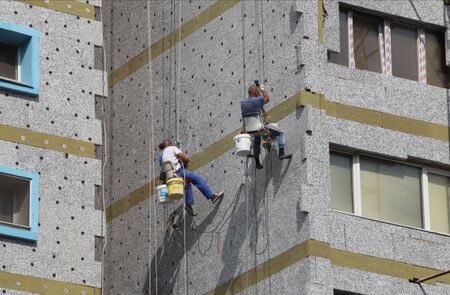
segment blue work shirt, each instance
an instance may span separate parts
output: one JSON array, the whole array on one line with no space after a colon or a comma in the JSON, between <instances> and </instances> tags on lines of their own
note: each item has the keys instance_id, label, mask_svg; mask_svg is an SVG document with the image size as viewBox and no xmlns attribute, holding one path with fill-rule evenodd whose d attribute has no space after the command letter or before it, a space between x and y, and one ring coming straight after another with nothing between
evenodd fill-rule
<instances>
[{"instance_id":1,"label":"blue work shirt","mask_svg":"<svg viewBox=\"0 0 450 295\"><path fill-rule=\"evenodd\" d=\"M256 114L260 114L262 110L264 103L264 99L261 95L257 97L252 97L245 99L241 101L241 108L242 116L244 117Z\"/></svg>"}]
</instances>

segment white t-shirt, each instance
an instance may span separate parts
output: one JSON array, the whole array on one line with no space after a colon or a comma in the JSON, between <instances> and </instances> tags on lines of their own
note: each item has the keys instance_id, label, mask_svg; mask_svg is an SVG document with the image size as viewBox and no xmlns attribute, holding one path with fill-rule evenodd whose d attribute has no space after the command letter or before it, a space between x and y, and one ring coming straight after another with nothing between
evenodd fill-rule
<instances>
[{"instance_id":1,"label":"white t-shirt","mask_svg":"<svg viewBox=\"0 0 450 295\"><path fill-rule=\"evenodd\" d=\"M162 152L161 161L163 163L169 161L170 161L175 169L175 171L178 171L181 167L180 161L179 160L176 155L182 152L180 149L175 146L168 146L170 147L166 147Z\"/></svg>"}]
</instances>

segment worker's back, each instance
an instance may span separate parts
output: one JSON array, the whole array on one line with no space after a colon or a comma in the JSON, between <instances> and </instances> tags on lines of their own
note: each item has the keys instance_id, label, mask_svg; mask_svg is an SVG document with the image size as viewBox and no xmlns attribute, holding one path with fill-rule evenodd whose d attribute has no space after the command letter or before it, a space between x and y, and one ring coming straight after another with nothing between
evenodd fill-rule
<instances>
[{"instance_id":1,"label":"worker's back","mask_svg":"<svg viewBox=\"0 0 450 295\"><path fill-rule=\"evenodd\" d=\"M260 114L264 104L264 99L261 95L257 97L250 97L245 99L241 101L241 108L242 116L245 117Z\"/></svg>"}]
</instances>

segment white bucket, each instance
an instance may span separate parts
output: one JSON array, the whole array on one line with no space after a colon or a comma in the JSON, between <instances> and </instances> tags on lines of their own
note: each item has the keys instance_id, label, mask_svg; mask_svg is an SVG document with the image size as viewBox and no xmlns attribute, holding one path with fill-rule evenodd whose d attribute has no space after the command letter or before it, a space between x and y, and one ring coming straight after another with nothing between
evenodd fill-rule
<instances>
[{"instance_id":1,"label":"white bucket","mask_svg":"<svg viewBox=\"0 0 450 295\"><path fill-rule=\"evenodd\" d=\"M234 141L235 145L236 153L238 156L245 157L251 153L251 146L252 140L250 135L246 134L239 134L234 137Z\"/></svg>"},{"instance_id":2,"label":"white bucket","mask_svg":"<svg viewBox=\"0 0 450 295\"><path fill-rule=\"evenodd\" d=\"M160 204L167 204L172 202L173 201L169 199L168 189L166 185L160 185L156 187L156 191L159 201Z\"/></svg>"}]
</instances>

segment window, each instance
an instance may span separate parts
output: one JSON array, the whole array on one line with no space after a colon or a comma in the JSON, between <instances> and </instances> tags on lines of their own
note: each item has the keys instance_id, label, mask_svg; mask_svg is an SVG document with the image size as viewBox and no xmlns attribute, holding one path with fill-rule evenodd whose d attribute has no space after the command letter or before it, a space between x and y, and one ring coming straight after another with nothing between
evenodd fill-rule
<instances>
[{"instance_id":1,"label":"window","mask_svg":"<svg viewBox=\"0 0 450 295\"><path fill-rule=\"evenodd\" d=\"M428 176L428 184L429 182L428 191L429 196L430 218L430 224L431 230L446 233L450 233L450 213L449 215L450 207L450 196L449 192L450 184L449 177L441 175L429 173Z\"/></svg>"},{"instance_id":2,"label":"window","mask_svg":"<svg viewBox=\"0 0 450 295\"><path fill-rule=\"evenodd\" d=\"M38 203L38 182L39 176L35 173L4 167L0 167L0 235L3 235L31 240L37 240Z\"/></svg>"},{"instance_id":3,"label":"window","mask_svg":"<svg viewBox=\"0 0 450 295\"><path fill-rule=\"evenodd\" d=\"M353 212L352 195L352 156L350 155L342 154L331 152L330 159L331 165L332 195L333 193L332 202L332 206L336 209L342 211L349 212Z\"/></svg>"},{"instance_id":4,"label":"window","mask_svg":"<svg viewBox=\"0 0 450 295\"><path fill-rule=\"evenodd\" d=\"M388 17L384 18L367 14L341 7L339 16L340 36L340 53L328 51L328 58L330 62L348 66L352 68L377 72L417 81L440 87L449 88L449 75L445 55L445 30L432 30L416 25L406 25Z\"/></svg>"},{"instance_id":5,"label":"window","mask_svg":"<svg viewBox=\"0 0 450 295\"><path fill-rule=\"evenodd\" d=\"M355 66L357 69L366 70L377 72L381 72L381 60L378 36L380 22L377 18L355 13L353 16L353 24L354 52Z\"/></svg>"},{"instance_id":6,"label":"window","mask_svg":"<svg viewBox=\"0 0 450 295\"><path fill-rule=\"evenodd\" d=\"M391 24L392 60L392 75L413 80L418 80L418 64L417 41L418 36L417 29L393 23Z\"/></svg>"},{"instance_id":7,"label":"window","mask_svg":"<svg viewBox=\"0 0 450 295\"><path fill-rule=\"evenodd\" d=\"M426 42L426 62L427 82L428 84L440 87L449 88L449 82L448 67L446 66L445 49L445 35L443 32L433 31L427 30L425 38Z\"/></svg>"},{"instance_id":8,"label":"window","mask_svg":"<svg viewBox=\"0 0 450 295\"><path fill-rule=\"evenodd\" d=\"M17 46L4 43L0 43L0 53L1 51L0 60L0 77L9 79L14 80L18 80L18 64L19 66L18 58L19 54L18 51L19 50Z\"/></svg>"},{"instance_id":9,"label":"window","mask_svg":"<svg viewBox=\"0 0 450 295\"><path fill-rule=\"evenodd\" d=\"M0 22L0 88L6 90L31 95L38 95L40 82L39 79L39 43L40 33L36 30L29 28L11 24Z\"/></svg>"},{"instance_id":10,"label":"window","mask_svg":"<svg viewBox=\"0 0 450 295\"><path fill-rule=\"evenodd\" d=\"M450 234L450 173L425 167L378 158L357 153L349 153L334 151L330 151L332 202L332 208L339 211L351 213L361 216L408 226L444 233Z\"/></svg>"},{"instance_id":11,"label":"window","mask_svg":"<svg viewBox=\"0 0 450 295\"><path fill-rule=\"evenodd\" d=\"M421 203L420 190L420 169L415 167L393 162L385 161L378 159L364 156L360 156L361 199L361 204L362 216L373 218L416 227L422 227Z\"/></svg>"}]
</instances>

